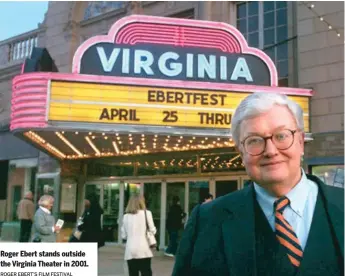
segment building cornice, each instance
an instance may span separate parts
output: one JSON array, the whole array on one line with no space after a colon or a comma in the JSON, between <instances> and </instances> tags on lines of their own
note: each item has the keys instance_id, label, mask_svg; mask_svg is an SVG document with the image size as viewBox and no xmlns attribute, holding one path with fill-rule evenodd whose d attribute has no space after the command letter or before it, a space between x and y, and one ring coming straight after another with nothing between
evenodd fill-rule
<instances>
[{"instance_id":1,"label":"building cornice","mask_svg":"<svg viewBox=\"0 0 345 276\"><path fill-rule=\"evenodd\" d=\"M2 67L0 67L0 81L2 81L13 77L21 72L21 68L24 61L24 59L23 59L12 63L12 64Z\"/></svg>"}]
</instances>

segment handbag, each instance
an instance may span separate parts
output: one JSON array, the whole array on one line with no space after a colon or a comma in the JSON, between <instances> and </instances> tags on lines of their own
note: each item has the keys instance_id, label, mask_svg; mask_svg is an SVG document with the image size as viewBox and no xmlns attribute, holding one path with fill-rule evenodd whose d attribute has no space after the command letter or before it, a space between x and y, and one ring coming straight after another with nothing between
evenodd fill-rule
<instances>
[{"instance_id":1,"label":"handbag","mask_svg":"<svg viewBox=\"0 0 345 276\"><path fill-rule=\"evenodd\" d=\"M156 248L157 244L157 242L155 236L149 229L148 223L147 219L146 210L144 210L146 225L146 237L150 248Z\"/></svg>"}]
</instances>

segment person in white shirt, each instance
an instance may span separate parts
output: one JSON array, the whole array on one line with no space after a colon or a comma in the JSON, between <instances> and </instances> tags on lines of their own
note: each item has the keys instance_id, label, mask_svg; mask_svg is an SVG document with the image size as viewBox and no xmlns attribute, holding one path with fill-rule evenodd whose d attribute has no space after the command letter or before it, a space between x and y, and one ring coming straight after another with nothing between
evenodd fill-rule
<instances>
[{"instance_id":1,"label":"person in white shirt","mask_svg":"<svg viewBox=\"0 0 345 276\"><path fill-rule=\"evenodd\" d=\"M139 271L142 276L152 276L151 261L153 254L148 242L146 234L147 230L156 235L156 228L154 224L151 211L146 210L145 200L143 196L137 195L133 195L130 199L126 208L121 229L121 233L122 239L127 240L124 258L128 263L129 276L139 276ZM146 217L144 216L146 211ZM148 225L148 230L146 225Z\"/></svg>"}]
</instances>

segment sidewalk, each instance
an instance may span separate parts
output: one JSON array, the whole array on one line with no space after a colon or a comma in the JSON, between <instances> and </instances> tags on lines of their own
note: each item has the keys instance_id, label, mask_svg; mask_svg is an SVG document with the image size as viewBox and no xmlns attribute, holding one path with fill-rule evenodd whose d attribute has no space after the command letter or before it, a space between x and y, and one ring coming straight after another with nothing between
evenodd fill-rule
<instances>
[{"instance_id":1,"label":"sidewalk","mask_svg":"<svg viewBox=\"0 0 345 276\"><path fill-rule=\"evenodd\" d=\"M124 246L112 244L108 244L98 250L98 275L103 276L128 276L127 264L124 260ZM152 261L152 266L153 276L171 276L174 263L174 258L168 257L163 255L163 250L156 252L155 250L154 255L155 255ZM0 238L0 243L3 242L14 242L12 241L1 241Z\"/></svg>"},{"instance_id":2,"label":"sidewalk","mask_svg":"<svg viewBox=\"0 0 345 276\"><path fill-rule=\"evenodd\" d=\"M98 256L98 275L105 276L127 276L127 265L123 258L124 254L124 247L117 245L107 245L99 249ZM169 276L171 275L174 262L174 258L164 256L163 251L155 252L155 256L152 260L152 266L153 276Z\"/></svg>"}]
</instances>

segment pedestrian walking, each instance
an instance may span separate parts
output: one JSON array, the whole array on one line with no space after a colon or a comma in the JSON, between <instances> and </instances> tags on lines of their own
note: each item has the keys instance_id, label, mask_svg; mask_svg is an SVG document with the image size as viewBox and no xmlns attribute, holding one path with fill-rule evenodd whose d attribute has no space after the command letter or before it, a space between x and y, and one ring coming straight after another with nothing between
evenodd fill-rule
<instances>
[{"instance_id":1,"label":"pedestrian walking","mask_svg":"<svg viewBox=\"0 0 345 276\"><path fill-rule=\"evenodd\" d=\"M18 218L20 221L20 242L28 242L30 238L31 231L33 218L35 213L33 199L33 195L31 191L30 191L25 194L25 195L23 199L19 202L17 209L17 214Z\"/></svg>"},{"instance_id":2,"label":"pedestrian walking","mask_svg":"<svg viewBox=\"0 0 345 276\"><path fill-rule=\"evenodd\" d=\"M126 240L125 254L124 259L127 261L129 276L139 276L139 271L142 276L152 276L151 261L153 256L152 249L156 247L155 243L150 245L150 241L148 238L148 231L152 237L156 234L156 228L154 224L151 211L145 209L146 207L144 197L139 195L133 195L130 199L126 208L125 215L124 214L121 230L122 239Z\"/></svg>"},{"instance_id":3,"label":"pedestrian walking","mask_svg":"<svg viewBox=\"0 0 345 276\"><path fill-rule=\"evenodd\" d=\"M54 204L54 198L49 195L44 195L38 200L39 207L36 212L34 218L32 229L32 242L56 242L56 235L60 230L61 228L55 224L55 219L51 212L52 208Z\"/></svg>"},{"instance_id":4,"label":"pedestrian walking","mask_svg":"<svg viewBox=\"0 0 345 276\"><path fill-rule=\"evenodd\" d=\"M102 213L103 215L103 210L100 205L97 197L95 194L91 194L86 197L85 202L85 209L81 219L80 223L77 227L78 230L81 231L80 242L97 242L99 248L104 246L104 240L102 232L101 219Z\"/></svg>"},{"instance_id":5,"label":"pedestrian walking","mask_svg":"<svg viewBox=\"0 0 345 276\"><path fill-rule=\"evenodd\" d=\"M167 256L172 257L175 255L178 247L179 239L179 232L182 228L183 230L184 223L183 225L183 220L186 216L186 214L182 209L180 204L180 200L178 196L174 196L173 199L172 205L170 206L167 218L167 224L166 224L169 237L169 243L167 248L164 254Z\"/></svg>"}]
</instances>

